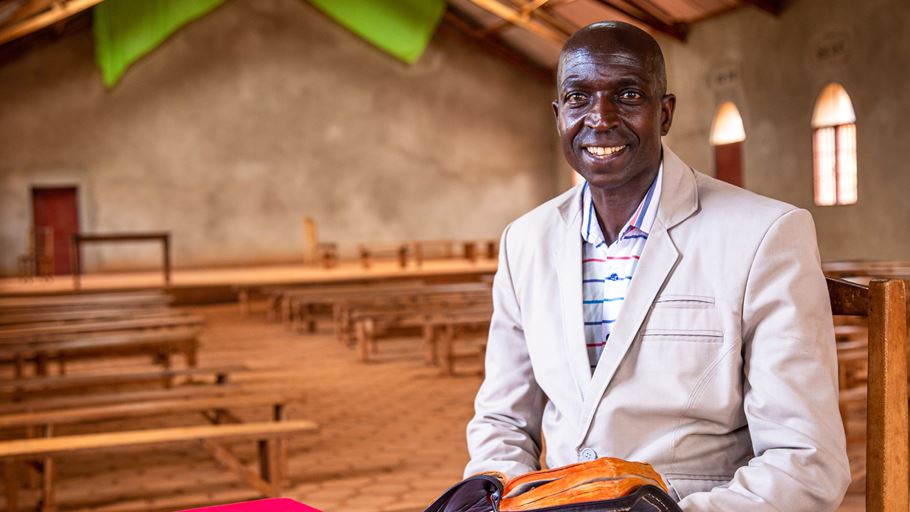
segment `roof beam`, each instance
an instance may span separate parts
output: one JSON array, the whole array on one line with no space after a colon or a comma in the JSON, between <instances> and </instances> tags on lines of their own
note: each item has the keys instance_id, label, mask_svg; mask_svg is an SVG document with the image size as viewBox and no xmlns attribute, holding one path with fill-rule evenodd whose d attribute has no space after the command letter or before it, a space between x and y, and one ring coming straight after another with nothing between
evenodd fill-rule
<instances>
[{"instance_id":1,"label":"roof beam","mask_svg":"<svg viewBox=\"0 0 910 512\"><path fill-rule=\"evenodd\" d=\"M460 36L467 42L494 56L503 60L544 83L552 84L554 77L553 70L541 65L504 43L494 34L489 35L483 34L484 30L474 21L450 4L444 13L444 27L448 28Z\"/></svg>"},{"instance_id":2,"label":"roof beam","mask_svg":"<svg viewBox=\"0 0 910 512\"><path fill-rule=\"evenodd\" d=\"M783 8L783 4L781 0L742 0L742 3L746 5L751 5L771 14L778 17L781 13Z\"/></svg>"},{"instance_id":3,"label":"roof beam","mask_svg":"<svg viewBox=\"0 0 910 512\"><path fill-rule=\"evenodd\" d=\"M634 12L629 8L622 6L611 0L594 0L598 3L644 24L658 31L668 35L680 41L685 42L688 29L688 25L684 23L676 23L670 24L663 21L647 11L633 3L639 12Z\"/></svg>"},{"instance_id":4,"label":"roof beam","mask_svg":"<svg viewBox=\"0 0 910 512\"><path fill-rule=\"evenodd\" d=\"M555 28L531 18L530 13L523 14L522 12L501 3L495 0L468 0L473 4L513 24L529 31L561 46L565 42L569 35L562 32Z\"/></svg>"},{"instance_id":5,"label":"roof beam","mask_svg":"<svg viewBox=\"0 0 910 512\"><path fill-rule=\"evenodd\" d=\"M0 45L44 28L76 14L101 2L103 0L71 0L64 3L61 1L53 3L51 8L41 13L11 25L0 28Z\"/></svg>"}]
</instances>

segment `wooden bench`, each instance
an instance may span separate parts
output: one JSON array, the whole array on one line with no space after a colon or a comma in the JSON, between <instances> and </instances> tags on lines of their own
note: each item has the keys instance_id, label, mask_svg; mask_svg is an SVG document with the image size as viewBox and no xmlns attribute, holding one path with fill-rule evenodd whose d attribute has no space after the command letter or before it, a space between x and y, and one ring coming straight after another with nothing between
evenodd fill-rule
<instances>
[{"instance_id":1,"label":"wooden bench","mask_svg":"<svg viewBox=\"0 0 910 512\"><path fill-rule=\"evenodd\" d=\"M430 347L428 353L440 368L440 376L450 376L455 374L455 363L459 360L472 359L479 362L479 374L483 376L486 350L486 337L489 329L492 312L492 307L484 308L470 308L428 318L425 324L429 334ZM475 344L474 349L467 352L457 352L455 345L462 340L467 332L479 333L482 341Z\"/></svg>"},{"instance_id":2,"label":"wooden bench","mask_svg":"<svg viewBox=\"0 0 910 512\"><path fill-rule=\"evenodd\" d=\"M456 242L453 240L423 240L421 241L415 241L411 243L413 256L415 264L418 268L422 267L425 260L432 259L452 260L456 257Z\"/></svg>"},{"instance_id":3,"label":"wooden bench","mask_svg":"<svg viewBox=\"0 0 910 512\"><path fill-rule=\"evenodd\" d=\"M499 244L499 239L485 239L487 240L469 241L464 243L465 251L465 258L472 262L476 262L480 256L479 252L482 248L483 252L483 257L489 260L495 260L498 258Z\"/></svg>"},{"instance_id":4,"label":"wooden bench","mask_svg":"<svg viewBox=\"0 0 910 512\"><path fill-rule=\"evenodd\" d=\"M250 371L245 365L226 365L211 367L193 367L177 369L165 369L154 371L125 372L98 374L49 376L7 380L0 380L0 395L8 396L12 401L20 401L48 395L65 395L75 393L82 393L98 388L110 389L126 386L133 386L152 383L161 384L166 388L179 384L180 378L187 382L203 382L207 379L211 379L213 383L222 384L229 381L232 374Z\"/></svg>"},{"instance_id":5,"label":"wooden bench","mask_svg":"<svg viewBox=\"0 0 910 512\"><path fill-rule=\"evenodd\" d=\"M343 344L350 346L354 345L356 328L354 320L355 312L362 316L369 313L384 314L406 314L421 308L458 307L488 303L491 301L491 291L488 284L476 283L467 283L428 285L410 290L398 290L385 293L339 298L333 305L336 335Z\"/></svg>"},{"instance_id":6,"label":"wooden bench","mask_svg":"<svg viewBox=\"0 0 910 512\"><path fill-rule=\"evenodd\" d=\"M849 260L823 263L822 267L826 275L839 278L859 277L880 278L896 278L905 280L910 278L910 261L904 260L893 260L889 261L877 260Z\"/></svg>"},{"instance_id":7,"label":"wooden bench","mask_svg":"<svg viewBox=\"0 0 910 512\"><path fill-rule=\"evenodd\" d=\"M444 343L451 344L456 327L462 329L483 324L488 326L492 311L492 305L488 295L478 295L473 298L462 296L447 300L443 298L438 302L431 301L418 304L392 304L354 309L350 315L361 362L368 362L371 355L377 354L377 341L379 337L388 333L410 328L421 333L429 363L434 364L438 362L437 351L439 332L445 332L452 335L452 339ZM450 349L445 352L449 357L455 357Z\"/></svg>"},{"instance_id":8,"label":"wooden bench","mask_svg":"<svg viewBox=\"0 0 910 512\"><path fill-rule=\"evenodd\" d=\"M377 244L368 245L362 244L358 246L362 268L366 269L370 269L376 258L392 259L397 260L398 266L403 269L407 267L409 249L407 244L387 244L383 245Z\"/></svg>"},{"instance_id":9,"label":"wooden bench","mask_svg":"<svg viewBox=\"0 0 910 512\"><path fill-rule=\"evenodd\" d=\"M22 326L40 324L62 324L70 322L81 322L165 316L174 314L177 310L164 306L142 308L112 308L79 310L26 312L12 314L0 315L0 329L5 329L12 326Z\"/></svg>"},{"instance_id":10,"label":"wooden bench","mask_svg":"<svg viewBox=\"0 0 910 512\"><path fill-rule=\"evenodd\" d=\"M910 449L907 444L910 433L908 413L907 322L906 282L899 280L873 280L868 287L829 277L827 283L833 314L838 315L855 315L868 317L868 377L866 423L865 490L866 510L870 512L906 512L910 507Z\"/></svg>"},{"instance_id":11,"label":"wooden bench","mask_svg":"<svg viewBox=\"0 0 910 512\"><path fill-rule=\"evenodd\" d=\"M215 422L227 419L234 422L238 421L230 410L270 407L276 417L281 417L286 403L303 400L304 394L303 390L293 390L269 388L240 388L234 389L225 387L221 390L215 390L208 396L181 396L180 392L173 389L157 391L166 391L171 394L156 400L132 401L127 402L119 401L83 406L77 404L44 410L20 411L0 415L0 429L18 429L45 428L45 436L49 436L53 426L57 425L86 423L134 418L153 417L184 413L199 413L210 421Z\"/></svg>"},{"instance_id":12,"label":"wooden bench","mask_svg":"<svg viewBox=\"0 0 910 512\"><path fill-rule=\"evenodd\" d=\"M10 326L0 329L0 345L8 340L19 341L42 339L60 339L73 337L78 335L93 334L118 331L129 331L162 330L180 328L199 328L205 325L205 319L199 316L178 312L173 312L160 316L156 316L95 321L44 324L16 326Z\"/></svg>"},{"instance_id":13,"label":"wooden bench","mask_svg":"<svg viewBox=\"0 0 910 512\"><path fill-rule=\"evenodd\" d=\"M165 400L211 398L236 393L248 392L249 388L233 383L220 383L212 384L199 382L163 388L159 388L90 393L78 396L72 395L54 395L42 397L35 397L22 401L7 403L0 403L0 416L24 413L32 413L40 411L56 411L123 403L145 403Z\"/></svg>"},{"instance_id":14,"label":"wooden bench","mask_svg":"<svg viewBox=\"0 0 910 512\"><path fill-rule=\"evenodd\" d=\"M38 461L42 479L40 494L40 510L51 511L57 509L54 493L54 458L80 452L96 452L132 447L148 447L187 443L196 443L202 446L220 465L234 473L265 497L279 497L287 474L287 438L292 435L318 430L317 424L306 420L284 420L286 421L208 425L76 435L46 438L0 441L0 459L5 460L5 478L7 510L13 512L18 510L19 501L18 497L20 469L19 465L26 461ZM249 470L223 443L251 440L258 442L259 474Z\"/></svg>"},{"instance_id":15,"label":"wooden bench","mask_svg":"<svg viewBox=\"0 0 910 512\"><path fill-rule=\"evenodd\" d=\"M198 338L200 330L195 328L183 329L156 330L137 332L116 332L78 336L69 339L55 340L37 340L18 342L7 340L0 342L0 363L14 364L15 378L23 379L25 365L33 362L35 366L35 375L46 375L49 362L54 361L58 363L60 374L65 374L65 363L74 359L96 358L109 358L149 354L153 356L156 363L167 369L171 367L171 355L175 353L183 353L187 366L193 367L197 366Z\"/></svg>"},{"instance_id":16,"label":"wooden bench","mask_svg":"<svg viewBox=\"0 0 910 512\"><path fill-rule=\"evenodd\" d=\"M317 309L321 306L331 307L336 300L353 296L372 295L390 291L407 290L425 286L424 280L414 279L348 284L333 284L279 289L271 292L269 300L269 309L275 311L271 318L280 317L284 323L292 325L296 328L301 323L314 330L317 313Z\"/></svg>"},{"instance_id":17,"label":"wooden bench","mask_svg":"<svg viewBox=\"0 0 910 512\"><path fill-rule=\"evenodd\" d=\"M0 297L0 316L8 314L27 312L66 310L97 309L101 307L112 308L137 307L156 307L169 305L173 300L170 296L160 291L139 291L135 292L97 293L71 293L54 295L26 296L8 296Z\"/></svg>"}]
</instances>

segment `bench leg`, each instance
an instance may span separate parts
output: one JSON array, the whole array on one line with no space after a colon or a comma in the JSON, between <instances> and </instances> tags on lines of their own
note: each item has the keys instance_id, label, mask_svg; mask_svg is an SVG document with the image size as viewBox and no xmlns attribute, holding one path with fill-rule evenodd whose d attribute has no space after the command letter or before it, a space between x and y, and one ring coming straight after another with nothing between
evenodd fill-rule
<instances>
[{"instance_id":1,"label":"bench leg","mask_svg":"<svg viewBox=\"0 0 910 512\"><path fill-rule=\"evenodd\" d=\"M22 379L24 375L24 370L25 362L23 354L21 352L17 352L15 356L14 367L14 374L16 379Z\"/></svg>"},{"instance_id":2,"label":"bench leg","mask_svg":"<svg viewBox=\"0 0 910 512\"><path fill-rule=\"evenodd\" d=\"M277 443L273 440L260 440L258 446L260 473L261 479L270 485L275 495L279 495L282 487L282 480L281 469L279 466L279 456Z\"/></svg>"},{"instance_id":3,"label":"bench leg","mask_svg":"<svg viewBox=\"0 0 910 512\"><path fill-rule=\"evenodd\" d=\"M243 316L247 316L250 314L249 297L247 289L240 289L238 292L238 300L240 311Z\"/></svg>"},{"instance_id":4,"label":"bench leg","mask_svg":"<svg viewBox=\"0 0 910 512\"><path fill-rule=\"evenodd\" d=\"M38 353L35 358L35 374L39 376L47 376L47 362L46 355L42 353Z\"/></svg>"},{"instance_id":5,"label":"bench leg","mask_svg":"<svg viewBox=\"0 0 910 512\"><path fill-rule=\"evenodd\" d=\"M437 361L437 352L434 326L428 323L423 326L423 340L425 348L425 355L427 364L434 365Z\"/></svg>"},{"instance_id":6,"label":"bench leg","mask_svg":"<svg viewBox=\"0 0 910 512\"><path fill-rule=\"evenodd\" d=\"M279 490L273 485L243 465L241 461L234 456L228 449L221 445L210 440L202 440L201 442L204 447L213 457L217 462L227 469L237 474L240 478L260 492L264 497L278 497L280 494ZM260 440L260 444L266 442Z\"/></svg>"},{"instance_id":7,"label":"bench leg","mask_svg":"<svg viewBox=\"0 0 910 512\"><path fill-rule=\"evenodd\" d=\"M275 461L274 468L276 473L272 483L276 490L280 492L288 480L288 439L285 437L280 437L273 440ZM277 422L285 420L285 405L276 403L273 407L273 420Z\"/></svg>"},{"instance_id":8,"label":"bench leg","mask_svg":"<svg viewBox=\"0 0 910 512\"><path fill-rule=\"evenodd\" d=\"M369 362L371 339L373 334L372 329L372 321L368 319L364 319L356 322L355 327L356 338L359 351L359 357L361 362Z\"/></svg>"},{"instance_id":9,"label":"bench leg","mask_svg":"<svg viewBox=\"0 0 910 512\"><path fill-rule=\"evenodd\" d=\"M193 343L188 347L187 347L184 353L186 365L189 368L196 368L198 364L198 343Z\"/></svg>"},{"instance_id":10,"label":"bench leg","mask_svg":"<svg viewBox=\"0 0 910 512\"><path fill-rule=\"evenodd\" d=\"M444 376L451 376L453 373L453 348L454 328L450 325L446 325L441 340L440 353L440 374Z\"/></svg>"},{"instance_id":11,"label":"bench leg","mask_svg":"<svg viewBox=\"0 0 910 512\"><path fill-rule=\"evenodd\" d=\"M6 505L7 512L17 512L18 510L19 473L19 467L15 459L8 459L5 464Z\"/></svg>"},{"instance_id":12,"label":"bench leg","mask_svg":"<svg viewBox=\"0 0 910 512\"><path fill-rule=\"evenodd\" d=\"M56 506L53 483L54 477L54 462L52 458L48 457L43 460L42 467L42 474L41 511L44 512L52 512L56 511Z\"/></svg>"}]
</instances>

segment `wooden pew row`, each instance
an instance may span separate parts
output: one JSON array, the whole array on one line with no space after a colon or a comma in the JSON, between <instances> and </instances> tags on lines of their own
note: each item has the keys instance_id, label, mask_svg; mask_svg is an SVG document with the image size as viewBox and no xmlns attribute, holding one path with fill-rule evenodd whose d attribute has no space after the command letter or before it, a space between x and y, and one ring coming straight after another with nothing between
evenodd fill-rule
<instances>
[{"instance_id":1,"label":"wooden pew row","mask_svg":"<svg viewBox=\"0 0 910 512\"><path fill-rule=\"evenodd\" d=\"M854 277L910 279L910 261L904 260L849 260L845 261L824 262L822 266L825 274L832 277L845 278Z\"/></svg>"},{"instance_id":2,"label":"wooden pew row","mask_svg":"<svg viewBox=\"0 0 910 512\"><path fill-rule=\"evenodd\" d=\"M179 311L166 306L156 306L144 308L110 308L77 310L25 312L5 315L0 315L0 330L12 327L20 327L38 324L63 324L71 322L83 322L124 319L147 318L172 315Z\"/></svg>"},{"instance_id":3,"label":"wooden pew row","mask_svg":"<svg viewBox=\"0 0 910 512\"><path fill-rule=\"evenodd\" d=\"M398 296L411 296L431 287L443 286L439 284L431 284L419 279L400 280L367 284L335 285L328 287L309 287L302 289L293 289L283 290L276 302L279 306L281 320L299 331L303 325L312 332L318 320L331 317L334 322L334 306L338 303L348 301L380 299Z\"/></svg>"},{"instance_id":4,"label":"wooden pew row","mask_svg":"<svg viewBox=\"0 0 910 512\"><path fill-rule=\"evenodd\" d=\"M97 293L81 294L67 294L43 296L10 296L0 297L0 316L25 312L81 310L81 309L118 308L157 307L169 305L173 299L162 291L139 291L134 292Z\"/></svg>"},{"instance_id":5,"label":"wooden pew row","mask_svg":"<svg viewBox=\"0 0 910 512\"><path fill-rule=\"evenodd\" d=\"M19 342L33 340L59 340L81 335L121 331L163 330L180 328L197 329L204 326L205 321L202 317L181 312L172 312L162 316L115 319L100 321L72 322L61 324L52 323L48 324L26 324L22 326L9 326L0 330L0 345L10 342Z\"/></svg>"},{"instance_id":6,"label":"wooden pew row","mask_svg":"<svg viewBox=\"0 0 910 512\"><path fill-rule=\"evenodd\" d=\"M187 384L171 387L131 390L121 390L105 393L91 393L80 396L69 395L59 396L48 396L22 401L7 403L0 403L0 416L14 414L35 413L41 411L51 411L109 405L123 403L147 403L165 400L211 398L224 396L248 391L250 388L233 383L209 384Z\"/></svg>"},{"instance_id":7,"label":"wooden pew row","mask_svg":"<svg viewBox=\"0 0 910 512\"><path fill-rule=\"evenodd\" d=\"M468 330L481 331L485 337L492 313L492 305L488 296L478 296L475 301L460 302L455 301L414 305L390 305L383 307L362 308L353 310L351 317L353 323L358 354L361 361L368 362L371 356L378 352L378 341L389 334L400 333L404 329L410 329L421 334L428 364L439 364L442 374L452 374L455 359L460 355L454 351L454 344L458 339L458 335Z\"/></svg>"},{"instance_id":8,"label":"wooden pew row","mask_svg":"<svg viewBox=\"0 0 910 512\"><path fill-rule=\"evenodd\" d=\"M361 264L364 269L370 269L376 259L393 260L397 261L399 268L406 268L410 250L407 244L360 244L358 248Z\"/></svg>"},{"instance_id":9,"label":"wooden pew row","mask_svg":"<svg viewBox=\"0 0 910 512\"><path fill-rule=\"evenodd\" d=\"M491 289L487 283L474 283L429 285L409 290L399 290L367 295L361 294L345 297L338 297L333 300L332 305L336 334L340 341L349 347L355 344L355 327L353 319L354 312L381 311L403 312L418 311L422 308L457 307L491 303ZM297 302L297 309L301 308L304 304Z\"/></svg>"},{"instance_id":10,"label":"wooden pew row","mask_svg":"<svg viewBox=\"0 0 910 512\"><path fill-rule=\"evenodd\" d=\"M488 310L471 310L459 311L452 315L448 315L430 319L427 323L432 332L432 351L435 355L436 364L440 367L440 376L450 376L456 373L456 362L460 360L473 360L479 364L479 375L483 375L485 366L486 340L489 330L492 313L492 307ZM475 344L466 352L459 352L456 345L467 340L465 334L474 333Z\"/></svg>"},{"instance_id":11,"label":"wooden pew row","mask_svg":"<svg viewBox=\"0 0 910 512\"><path fill-rule=\"evenodd\" d=\"M472 263L476 262L481 256L481 249L483 252L482 256L488 259L496 259L498 255L498 240L468 240L464 241L448 240L426 240L412 242L412 251L416 267L420 268L426 260L432 259L447 260L458 258L464 259Z\"/></svg>"},{"instance_id":12,"label":"wooden pew row","mask_svg":"<svg viewBox=\"0 0 910 512\"><path fill-rule=\"evenodd\" d=\"M37 439L23 439L0 442L0 458L5 462L6 509L11 512L17 512L20 504L18 499L20 466L24 461L39 460L42 480L40 502L42 511L54 511L57 507L54 492L54 459L70 454L89 451L93 453L124 448L161 446L182 443L200 444L219 464L233 472L242 480L254 488L265 497L279 497L287 475L287 439L293 435L317 430L318 426L310 420L286 420L281 421L238 424L222 424L63 436ZM223 443L248 440L256 441L259 447L259 475L248 469Z\"/></svg>"},{"instance_id":13,"label":"wooden pew row","mask_svg":"<svg viewBox=\"0 0 910 512\"><path fill-rule=\"evenodd\" d=\"M48 364L54 361L58 363L61 375L65 373L65 364L73 359L98 358L109 358L142 355L152 355L156 363L167 369L171 367L171 354L183 353L187 367L196 367L197 361L199 328L182 329L155 330L140 332L113 332L100 335L94 334L70 339L20 342L0 342L0 364L13 364L15 379L22 379L25 375L25 365L31 363L35 365L35 375L42 376L48 374Z\"/></svg>"},{"instance_id":14,"label":"wooden pew row","mask_svg":"<svg viewBox=\"0 0 910 512\"><path fill-rule=\"evenodd\" d=\"M49 396L64 396L76 393L84 394L99 389L108 390L159 382L165 388L187 383L210 382L217 384L228 383L232 374L248 372L249 368L244 365L226 365L212 367L195 367L123 373L47 376L40 378L32 378L5 380L0 380L0 397L14 401L20 401Z\"/></svg>"},{"instance_id":15,"label":"wooden pew row","mask_svg":"<svg viewBox=\"0 0 910 512\"><path fill-rule=\"evenodd\" d=\"M44 410L20 411L0 415L0 429L25 429L32 427L48 428L54 426L171 415L185 413L198 413L213 423L227 419L233 422L239 422L230 410L270 407L276 416L282 416L285 404L304 400L304 391L271 387L253 388L235 388L224 386L209 386L214 390L206 392L196 392L197 396L186 396L187 392L176 388L161 390L157 399L138 401L115 401L85 406L72 402L70 406L57 407ZM211 396L201 396L207 393Z\"/></svg>"}]
</instances>

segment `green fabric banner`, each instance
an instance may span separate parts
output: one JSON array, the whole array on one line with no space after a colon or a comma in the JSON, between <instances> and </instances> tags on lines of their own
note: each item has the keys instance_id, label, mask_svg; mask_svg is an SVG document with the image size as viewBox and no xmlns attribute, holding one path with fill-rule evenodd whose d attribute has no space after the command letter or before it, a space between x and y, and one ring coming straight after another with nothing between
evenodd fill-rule
<instances>
[{"instance_id":1,"label":"green fabric banner","mask_svg":"<svg viewBox=\"0 0 910 512\"><path fill-rule=\"evenodd\" d=\"M207 13L225 1L223 0L106 0L94 7L93 17L96 61L101 71L105 85L110 88L116 83L130 65L152 50L183 25Z\"/></svg>"},{"instance_id":2,"label":"green fabric banner","mask_svg":"<svg viewBox=\"0 0 910 512\"><path fill-rule=\"evenodd\" d=\"M350 30L381 49L406 62L412 64L418 60L428 44L445 10L445 0L309 0L312 4Z\"/></svg>"}]
</instances>

